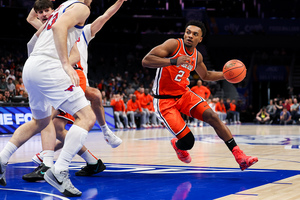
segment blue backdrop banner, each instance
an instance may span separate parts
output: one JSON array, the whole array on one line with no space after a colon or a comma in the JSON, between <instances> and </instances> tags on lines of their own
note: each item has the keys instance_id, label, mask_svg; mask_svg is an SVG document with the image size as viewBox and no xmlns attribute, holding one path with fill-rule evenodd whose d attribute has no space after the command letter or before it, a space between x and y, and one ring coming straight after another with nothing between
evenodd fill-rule
<instances>
[{"instance_id":1,"label":"blue backdrop banner","mask_svg":"<svg viewBox=\"0 0 300 200\"><path fill-rule=\"evenodd\" d=\"M4 134L13 133L18 127L26 122L30 121L32 119L32 115L31 111L29 107L0 107L0 134ZM113 111L113 107L109 106L105 106L104 108L105 112L105 116L106 122L110 129L111 128L115 128L115 123ZM97 121L92 129L99 129L100 127L98 123ZM66 128L68 129L70 126L69 124Z\"/></svg>"}]
</instances>

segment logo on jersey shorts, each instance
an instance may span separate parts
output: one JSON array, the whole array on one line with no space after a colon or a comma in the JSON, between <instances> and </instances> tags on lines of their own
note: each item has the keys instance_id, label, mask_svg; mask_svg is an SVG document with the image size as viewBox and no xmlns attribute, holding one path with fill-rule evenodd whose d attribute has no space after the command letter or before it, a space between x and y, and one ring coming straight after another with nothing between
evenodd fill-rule
<instances>
[{"instance_id":1,"label":"logo on jersey shorts","mask_svg":"<svg viewBox=\"0 0 300 200\"><path fill-rule=\"evenodd\" d=\"M73 91L73 87L74 87L76 86L72 85L70 86L65 90L63 91L68 91L72 92Z\"/></svg>"}]
</instances>

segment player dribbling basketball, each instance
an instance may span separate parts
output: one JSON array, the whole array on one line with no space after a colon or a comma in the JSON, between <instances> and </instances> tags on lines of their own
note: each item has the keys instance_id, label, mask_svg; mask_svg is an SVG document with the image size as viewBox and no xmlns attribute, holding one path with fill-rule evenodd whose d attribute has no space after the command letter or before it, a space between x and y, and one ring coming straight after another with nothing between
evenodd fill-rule
<instances>
[{"instance_id":1,"label":"player dribbling basketball","mask_svg":"<svg viewBox=\"0 0 300 200\"><path fill-rule=\"evenodd\" d=\"M215 130L218 135L225 143L232 152L242 171L246 169L258 161L256 157L246 156L243 152L237 145L229 129L221 121L216 113L212 110L204 99L190 90L188 87L189 83L188 79L191 71L195 70L202 80L211 81L224 80L223 72L208 71L204 63L201 53L197 51L196 47L202 40L205 35L206 31L204 24L200 21L192 20L187 23L183 39L169 39L162 44L155 47L142 59L142 66L150 68L157 68L156 76L153 87L154 99L154 107L158 117L172 134L178 138L172 138L171 143L179 158L182 162L191 163L191 158L187 150L192 149L195 140L194 136L189 128L181 117L180 112L203 121L211 125Z\"/></svg>"}]
</instances>

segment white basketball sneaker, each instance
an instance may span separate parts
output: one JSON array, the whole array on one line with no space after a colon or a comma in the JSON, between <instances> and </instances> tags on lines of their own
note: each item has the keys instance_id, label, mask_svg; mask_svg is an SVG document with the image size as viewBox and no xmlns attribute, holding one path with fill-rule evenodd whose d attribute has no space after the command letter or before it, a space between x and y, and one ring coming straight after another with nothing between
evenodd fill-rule
<instances>
[{"instance_id":1,"label":"white basketball sneaker","mask_svg":"<svg viewBox=\"0 0 300 200\"><path fill-rule=\"evenodd\" d=\"M104 133L104 138L107 143L113 148L115 148L119 146L122 142L122 139L121 139L114 134L114 133L110 131L106 131L108 132Z\"/></svg>"}]
</instances>

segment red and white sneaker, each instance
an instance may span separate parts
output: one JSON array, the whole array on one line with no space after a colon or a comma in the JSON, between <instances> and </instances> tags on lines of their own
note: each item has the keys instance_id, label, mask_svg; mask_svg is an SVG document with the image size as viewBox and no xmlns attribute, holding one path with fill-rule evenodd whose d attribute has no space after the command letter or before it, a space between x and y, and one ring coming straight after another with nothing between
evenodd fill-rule
<instances>
[{"instance_id":1,"label":"red and white sneaker","mask_svg":"<svg viewBox=\"0 0 300 200\"><path fill-rule=\"evenodd\" d=\"M172 145L177 155L177 156L179 159L180 160L185 163L190 163L192 159L191 158L191 157L188 152L189 151L183 150L181 150L177 148L176 143L178 140L177 138L173 138L171 141L171 145Z\"/></svg>"},{"instance_id":2,"label":"red and white sneaker","mask_svg":"<svg viewBox=\"0 0 300 200\"><path fill-rule=\"evenodd\" d=\"M32 161L36 164L39 165L43 162L43 158L40 153L38 153L33 156L35 157L32 157Z\"/></svg>"},{"instance_id":3,"label":"red and white sneaker","mask_svg":"<svg viewBox=\"0 0 300 200\"><path fill-rule=\"evenodd\" d=\"M258 162L258 158L256 157L246 156L242 150L237 146L235 146L232 151L233 154L236 160L240 166L240 168L242 171L248 168L257 162Z\"/></svg>"}]
</instances>

